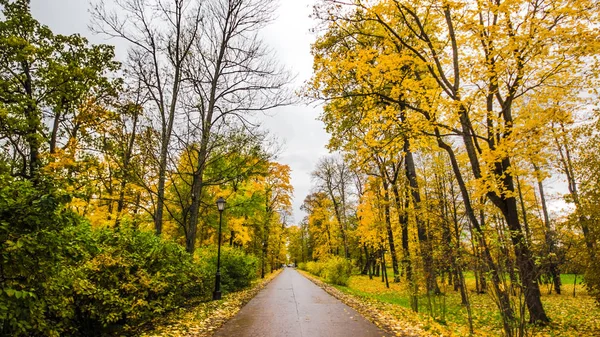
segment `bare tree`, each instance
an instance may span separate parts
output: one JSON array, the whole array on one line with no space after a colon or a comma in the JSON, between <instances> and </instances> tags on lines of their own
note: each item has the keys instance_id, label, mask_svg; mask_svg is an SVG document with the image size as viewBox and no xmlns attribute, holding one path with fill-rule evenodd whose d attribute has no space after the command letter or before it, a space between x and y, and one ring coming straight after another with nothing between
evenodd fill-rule
<instances>
[{"instance_id":1,"label":"bare tree","mask_svg":"<svg viewBox=\"0 0 600 337\"><path fill-rule=\"evenodd\" d=\"M353 179L352 174L347 165L341 158L326 157L319 160L316 169L312 172L312 176L318 185L320 190L327 194L333 205L334 214L339 227L344 247L344 254L345 258L349 258L348 240L347 233L348 229L347 218L347 207L348 193Z\"/></svg>"},{"instance_id":2,"label":"bare tree","mask_svg":"<svg viewBox=\"0 0 600 337\"><path fill-rule=\"evenodd\" d=\"M236 126L240 126L252 134L256 125L251 119L253 112L260 112L291 103L290 97L286 88L292 78L274 59L273 54L265 45L258 36L259 31L267 25L273 17L275 0L211 0L206 2L204 11L206 24L201 34L192 41L190 53L191 57L184 62L184 76L186 100L189 104L185 108L190 128L190 140L197 144L196 162L192 173L191 202L189 207L188 234L185 246L189 252L194 252L200 203L203 189L207 183L205 179L205 171L219 135Z\"/></svg>"},{"instance_id":3,"label":"bare tree","mask_svg":"<svg viewBox=\"0 0 600 337\"><path fill-rule=\"evenodd\" d=\"M202 20L201 0L153 0L149 1L135 0L100 0L92 6L92 30L111 37L123 39L130 44L127 63L127 76L142 83L142 88L151 99L152 107L158 118L159 124L157 128L160 135L160 146L156 160L159 172L156 191L152 191L157 196L153 214L156 234L160 235L162 231L165 187L168 160L174 124L180 103L184 64L189 57L191 48L201 36Z\"/></svg>"}]
</instances>

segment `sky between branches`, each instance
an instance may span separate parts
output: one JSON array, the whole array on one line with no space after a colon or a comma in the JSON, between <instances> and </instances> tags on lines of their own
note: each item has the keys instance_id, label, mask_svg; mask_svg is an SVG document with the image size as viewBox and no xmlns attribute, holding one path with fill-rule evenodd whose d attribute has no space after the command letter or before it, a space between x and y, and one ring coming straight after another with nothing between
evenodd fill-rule
<instances>
[{"instance_id":1,"label":"sky between branches","mask_svg":"<svg viewBox=\"0 0 600 337\"><path fill-rule=\"evenodd\" d=\"M319 157L327 154L325 147L329 137L324 130L324 126L317 118L321 109L313 106L299 105L279 108L270 112L266 115L257 116L264 128L270 132L282 145L277 162L289 165L292 170L292 183L294 187L294 223L301 221L305 214L300 208L304 198L309 192L311 183L310 173L314 168ZM264 32L264 39L267 45L275 51L277 59L297 75L295 81L296 90L300 88L304 82L310 78L312 71L312 57L310 53L310 44L315 40L315 35L309 32L315 23L309 18L314 0L280 0L280 5L275 14L275 20ZM115 45L117 58L120 62L127 57L127 45L122 41L92 34L88 27L91 20L89 12L90 0L32 0L31 4L34 17L57 33L66 35L78 33L86 37L93 43L103 43Z\"/></svg>"},{"instance_id":2,"label":"sky between branches","mask_svg":"<svg viewBox=\"0 0 600 337\"><path fill-rule=\"evenodd\" d=\"M277 161L290 166L292 170L292 185L294 186L293 217L292 223L299 223L306 214L299 209L305 196L309 194L311 186L310 174L319 158L328 154L325 146L330 138L324 130L324 124L316 119L322 110L314 105L308 106L302 104L295 106L282 107L271 111L266 115L257 116L264 129L268 130L282 145ZM316 0L279 0L280 4L275 14L275 20L263 33L266 44L275 51L275 57L295 74L295 87L297 91L309 79L312 73L312 57L310 53L310 46L317 36L309 30L315 26L315 22L309 17L312 11L312 7ZM123 41L92 34L88 27L91 20L89 12L90 0L32 0L31 4L34 17L51 28L55 33L68 34L78 33L86 37L93 43L103 43L115 45L117 59L121 61L125 59L127 54L127 46ZM557 195L567 192L563 177L554 176L548 183L551 196L549 204L552 213L561 213L565 207L570 207Z\"/></svg>"}]
</instances>

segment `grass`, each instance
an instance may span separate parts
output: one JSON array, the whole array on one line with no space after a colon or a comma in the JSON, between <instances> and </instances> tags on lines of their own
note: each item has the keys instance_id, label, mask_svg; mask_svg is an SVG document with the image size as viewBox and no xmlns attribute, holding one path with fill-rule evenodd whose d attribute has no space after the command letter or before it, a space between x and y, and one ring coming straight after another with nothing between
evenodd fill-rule
<instances>
[{"instance_id":1,"label":"grass","mask_svg":"<svg viewBox=\"0 0 600 337\"><path fill-rule=\"evenodd\" d=\"M542 301L548 315L553 321L545 327L533 326L528 327L529 334L533 336L600 336L600 310L591 297L587 295L584 285L580 284L580 276L578 276L576 288L576 297L573 297L573 287L574 275L562 275L563 295L549 294L550 285L542 285ZM466 309L461 303L461 298L458 292L453 291L452 286L439 283L444 295L428 297L422 294L418 296L419 310L423 317L432 317L448 329L447 333L462 336L468 334L468 318ZM390 289L386 288L380 277L370 280L368 276L356 275L351 277L348 286L334 286L341 291L361 298L372 299L398 307L410 309L410 293L405 282L395 283L390 283ZM475 335L502 335L502 327L497 308L490 294L475 294L475 280L472 272L465 275L473 315ZM392 275L391 269L387 275ZM513 297L517 303L518 298Z\"/></svg>"}]
</instances>

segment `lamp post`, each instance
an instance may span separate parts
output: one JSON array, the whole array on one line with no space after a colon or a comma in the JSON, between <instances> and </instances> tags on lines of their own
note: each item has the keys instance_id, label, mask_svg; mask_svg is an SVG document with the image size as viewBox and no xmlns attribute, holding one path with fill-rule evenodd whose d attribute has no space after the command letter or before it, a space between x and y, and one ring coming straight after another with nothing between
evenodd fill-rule
<instances>
[{"instance_id":1,"label":"lamp post","mask_svg":"<svg viewBox=\"0 0 600 337\"><path fill-rule=\"evenodd\" d=\"M225 207L226 201L220 196L216 202L219 213L219 219L218 242L217 268L215 283L215 289L213 293L213 300L221 300L221 292L220 285L221 281L220 266L220 256L221 238L222 216L223 211Z\"/></svg>"}]
</instances>

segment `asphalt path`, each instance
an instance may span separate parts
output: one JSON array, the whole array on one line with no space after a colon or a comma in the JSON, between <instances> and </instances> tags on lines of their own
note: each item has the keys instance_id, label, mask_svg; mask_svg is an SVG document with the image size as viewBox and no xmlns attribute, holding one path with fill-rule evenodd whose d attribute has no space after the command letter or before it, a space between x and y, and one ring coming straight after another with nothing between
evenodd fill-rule
<instances>
[{"instance_id":1,"label":"asphalt path","mask_svg":"<svg viewBox=\"0 0 600 337\"><path fill-rule=\"evenodd\" d=\"M370 337L391 336L364 318L356 311L330 295L292 268L286 268L260 292L214 335L218 337Z\"/></svg>"}]
</instances>

